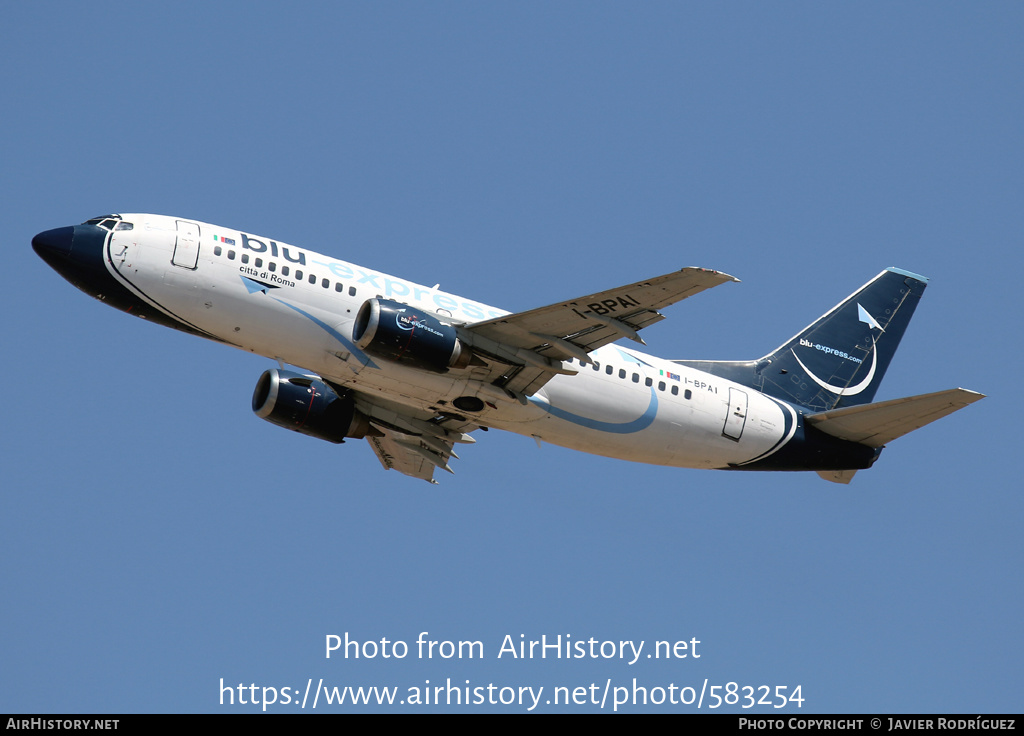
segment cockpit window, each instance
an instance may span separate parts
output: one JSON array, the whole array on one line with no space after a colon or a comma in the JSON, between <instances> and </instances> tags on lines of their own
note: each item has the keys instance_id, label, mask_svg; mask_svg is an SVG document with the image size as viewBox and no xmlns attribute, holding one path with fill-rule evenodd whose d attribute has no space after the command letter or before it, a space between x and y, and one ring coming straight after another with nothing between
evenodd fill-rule
<instances>
[{"instance_id":1,"label":"cockpit window","mask_svg":"<svg viewBox=\"0 0 1024 736\"><path fill-rule=\"evenodd\" d=\"M96 225L108 230L114 230L117 222L121 220L120 215L106 215L89 219L84 224Z\"/></svg>"},{"instance_id":2,"label":"cockpit window","mask_svg":"<svg viewBox=\"0 0 1024 736\"><path fill-rule=\"evenodd\" d=\"M127 222L119 222L114 229L118 231L131 230L133 229L133 223Z\"/></svg>"}]
</instances>

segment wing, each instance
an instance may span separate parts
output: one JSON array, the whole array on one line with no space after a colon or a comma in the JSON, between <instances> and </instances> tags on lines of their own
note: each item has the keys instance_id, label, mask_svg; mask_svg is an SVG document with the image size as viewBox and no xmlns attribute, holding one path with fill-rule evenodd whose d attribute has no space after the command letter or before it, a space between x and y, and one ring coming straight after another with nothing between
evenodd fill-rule
<instances>
[{"instance_id":1,"label":"wing","mask_svg":"<svg viewBox=\"0 0 1024 736\"><path fill-rule=\"evenodd\" d=\"M471 444L476 441L467 433L479 427L460 416L433 414L393 402L356 394L356 408L366 416L377 433L367 435L366 439L385 469L394 469L404 474L436 484L432 474L437 468L453 473L448 463L452 457L459 459L453 450L453 445L459 443Z\"/></svg>"},{"instance_id":2,"label":"wing","mask_svg":"<svg viewBox=\"0 0 1024 736\"><path fill-rule=\"evenodd\" d=\"M657 310L724 282L739 280L722 272L692 267L643 281L535 309L461 327L460 336L472 345L475 353L486 362L486 370L481 371L480 379L499 387L520 400L534 393L555 374L572 374L576 372L563 366L562 359L578 358L582 363L591 363L590 352L625 336L643 344L638 330L665 318Z\"/></svg>"}]
</instances>

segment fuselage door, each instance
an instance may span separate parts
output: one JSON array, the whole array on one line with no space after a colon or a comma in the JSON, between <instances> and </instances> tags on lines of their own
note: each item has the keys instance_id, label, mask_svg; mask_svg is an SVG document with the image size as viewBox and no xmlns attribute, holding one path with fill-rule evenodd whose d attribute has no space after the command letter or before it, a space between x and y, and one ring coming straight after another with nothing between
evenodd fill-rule
<instances>
[{"instance_id":1,"label":"fuselage door","mask_svg":"<svg viewBox=\"0 0 1024 736\"><path fill-rule=\"evenodd\" d=\"M196 269L198 260L200 236L199 226L192 222L177 220L177 236L172 261L173 265L189 269Z\"/></svg>"},{"instance_id":2,"label":"fuselage door","mask_svg":"<svg viewBox=\"0 0 1024 736\"><path fill-rule=\"evenodd\" d=\"M725 422L722 433L725 437L739 442L745 425L748 403L748 394L744 391L730 387L729 392L729 403Z\"/></svg>"}]
</instances>

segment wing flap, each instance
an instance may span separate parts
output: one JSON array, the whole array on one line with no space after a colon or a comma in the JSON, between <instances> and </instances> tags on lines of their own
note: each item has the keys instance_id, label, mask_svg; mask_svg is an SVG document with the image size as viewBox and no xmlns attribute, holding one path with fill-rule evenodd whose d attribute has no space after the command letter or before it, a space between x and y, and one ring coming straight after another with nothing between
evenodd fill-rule
<instances>
[{"instance_id":1,"label":"wing flap","mask_svg":"<svg viewBox=\"0 0 1024 736\"><path fill-rule=\"evenodd\" d=\"M446 461L452 456L450 444L446 453L440 453L416 436L402 434L386 428L381 437L367 436L367 440L384 468L393 469L408 476L421 479L434 484L438 483L433 478L434 469L439 468L454 474Z\"/></svg>"},{"instance_id":2,"label":"wing flap","mask_svg":"<svg viewBox=\"0 0 1024 736\"><path fill-rule=\"evenodd\" d=\"M881 447L889 442L945 416L981 399L985 395L960 388L828 411L808 416L805 421L833 437L860 443L872 447Z\"/></svg>"},{"instance_id":3,"label":"wing flap","mask_svg":"<svg viewBox=\"0 0 1024 736\"><path fill-rule=\"evenodd\" d=\"M473 444L476 440L467 433L478 429L478 425L464 418L430 413L378 397L372 397L359 393L356 398L356 407L367 417L379 436L368 435L366 439L385 469L393 469L406 475L436 484L433 475L436 468L455 474L448 464L451 458L459 459L453 450L453 444Z\"/></svg>"}]
</instances>

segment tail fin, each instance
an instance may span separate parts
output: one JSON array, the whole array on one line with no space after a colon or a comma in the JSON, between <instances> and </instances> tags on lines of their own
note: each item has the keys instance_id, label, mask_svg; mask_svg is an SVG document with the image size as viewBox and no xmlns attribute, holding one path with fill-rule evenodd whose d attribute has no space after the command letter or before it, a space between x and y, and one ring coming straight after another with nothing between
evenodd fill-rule
<instances>
[{"instance_id":1,"label":"tail fin","mask_svg":"<svg viewBox=\"0 0 1024 736\"><path fill-rule=\"evenodd\" d=\"M771 353L756 361L743 362L675 361L745 384L777 398L800 405L817 412L870 403L874 396L927 284L928 278L896 268L888 268L849 297Z\"/></svg>"},{"instance_id":2,"label":"tail fin","mask_svg":"<svg viewBox=\"0 0 1024 736\"><path fill-rule=\"evenodd\" d=\"M871 403L927 284L927 278L897 268L889 268L787 342L756 363L755 371L764 378L762 391L818 411Z\"/></svg>"}]
</instances>

